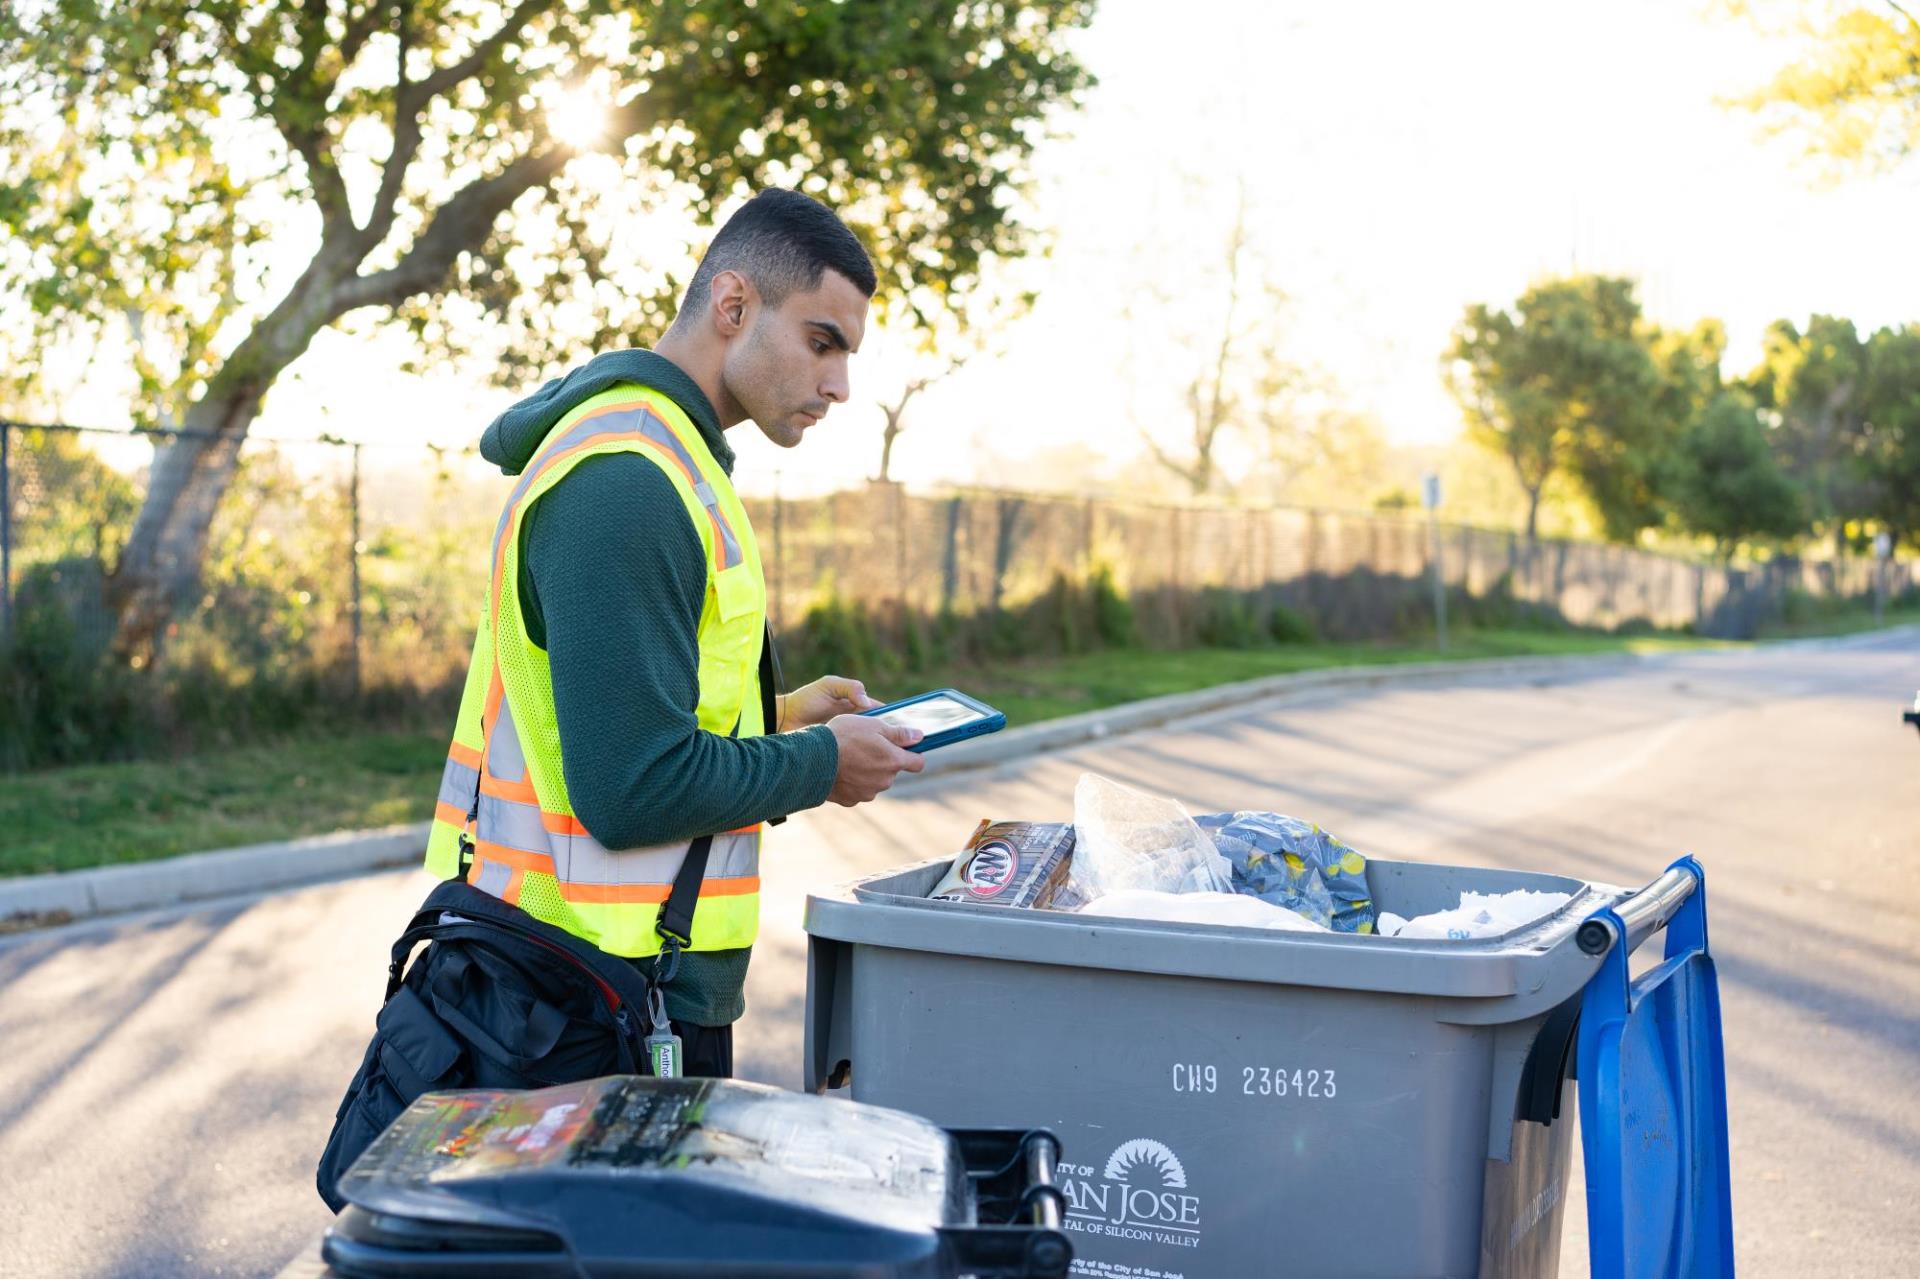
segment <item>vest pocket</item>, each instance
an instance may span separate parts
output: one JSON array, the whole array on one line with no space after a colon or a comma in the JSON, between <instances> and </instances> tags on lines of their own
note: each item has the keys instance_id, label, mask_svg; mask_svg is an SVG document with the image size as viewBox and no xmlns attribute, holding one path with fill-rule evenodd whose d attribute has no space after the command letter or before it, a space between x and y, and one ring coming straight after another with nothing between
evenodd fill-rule
<instances>
[{"instance_id":1,"label":"vest pocket","mask_svg":"<svg viewBox=\"0 0 1920 1279\"><path fill-rule=\"evenodd\" d=\"M761 610L763 591L749 564L743 563L719 572L713 577L716 596L716 612L723 622L732 622L749 613Z\"/></svg>"}]
</instances>

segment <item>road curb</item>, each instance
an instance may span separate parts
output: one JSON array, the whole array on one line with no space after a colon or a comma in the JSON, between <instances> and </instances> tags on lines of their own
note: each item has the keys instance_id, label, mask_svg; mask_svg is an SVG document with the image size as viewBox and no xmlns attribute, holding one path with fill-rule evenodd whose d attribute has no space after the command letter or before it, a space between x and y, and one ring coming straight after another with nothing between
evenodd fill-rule
<instances>
[{"instance_id":1,"label":"road curb","mask_svg":"<svg viewBox=\"0 0 1920 1279\"><path fill-rule=\"evenodd\" d=\"M423 855L430 822L417 822L359 831L352 831L70 872L37 875L0 881L0 925L31 926L37 922L54 923L318 882L413 862Z\"/></svg>"},{"instance_id":2,"label":"road curb","mask_svg":"<svg viewBox=\"0 0 1920 1279\"><path fill-rule=\"evenodd\" d=\"M1510 677L1635 664L1655 655L1617 652L1333 667L1287 673L1147 699L1013 729L947 747L929 758L929 769L918 775L901 775L894 790L930 785L961 773L990 768L1040 752L1058 750L1235 707L1318 690L1398 684L1417 684L1477 677Z\"/></svg>"},{"instance_id":3,"label":"road curb","mask_svg":"<svg viewBox=\"0 0 1920 1279\"><path fill-rule=\"evenodd\" d=\"M411 863L422 857L430 822L418 822L84 870L0 880L0 932L247 893L294 887ZM1232 707L1316 690L1561 673L1642 662L1643 654L1599 653L1324 668L1288 673L1143 700L1030 725L943 749L927 773L901 776L895 791L909 791L1047 751L1059 750Z\"/></svg>"}]
</instances>

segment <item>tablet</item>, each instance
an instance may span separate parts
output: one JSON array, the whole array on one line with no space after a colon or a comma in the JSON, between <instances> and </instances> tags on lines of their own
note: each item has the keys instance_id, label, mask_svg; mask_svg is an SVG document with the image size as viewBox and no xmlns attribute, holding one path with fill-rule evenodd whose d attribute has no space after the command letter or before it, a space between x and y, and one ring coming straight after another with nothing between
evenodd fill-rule
<instances>
[{"instance_id":1,"label":"tablet","mask_svg":"<svg viewBox=\"0 0 1920 1279\"><path fill-rule=\"evenodd\" d=\"M919 729L925 734L921 742L907 749L922 752L999 730L1006 725L1004 713L948 687L861 713L889 723Z\"/></svg>"}]
</instances>

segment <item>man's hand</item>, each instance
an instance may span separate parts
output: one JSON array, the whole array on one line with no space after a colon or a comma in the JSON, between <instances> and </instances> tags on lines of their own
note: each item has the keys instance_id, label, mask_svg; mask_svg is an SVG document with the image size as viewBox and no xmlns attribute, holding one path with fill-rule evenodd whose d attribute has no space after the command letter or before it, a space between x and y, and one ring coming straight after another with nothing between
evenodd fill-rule
<instances>
[{"instance_id":1,"label":"man's hand","mask_svg":"<svg viewBox=\"0 0 1920 1279\"><path fill-rule=\"evenodd\" d=\"M828 799L847 807L871 800L891 786L899 771L918 773L924 768L924 758L903 748L917 744L925 735L918 729L886 724L877 719L856 715L840 715L827 722L839 745L838 771Z\"/></svg>"},{"instance_id":2,"label":"man's hand","mask_svg":"<svg viewBox=\"0 0 1920 1279\"><path fill-rule=\"evenodd\" d=\"M853 679L830 675L817 680L778 699L778 731L788 731L825 723L836 716L876 708L884 704L867 695L862 682Z\"/></svg>"}]
</instances>

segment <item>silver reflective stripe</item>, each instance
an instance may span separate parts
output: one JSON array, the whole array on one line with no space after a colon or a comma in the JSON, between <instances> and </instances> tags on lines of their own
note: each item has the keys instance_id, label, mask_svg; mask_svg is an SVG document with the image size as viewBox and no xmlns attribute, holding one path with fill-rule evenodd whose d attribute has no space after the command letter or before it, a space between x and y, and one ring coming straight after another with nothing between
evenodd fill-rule
<instances>
[{"instance_id":1,"label":"silver reflective stripe","mask_svg":"<svg viewBox=\"0 0 1920 1279\"><path fill-rule=\"evenodd\" d=\"M512 874L512 868L502 862L487 860L482 863L480 874L475 886L495 897L503 898Z\"/></svg>"},{"instance_id":2,"label":"silver reflective stripe","mask_svg":"<svg viewBox=\"0 0 1920 1279\"><path fill-rule=\"evenodd\" d=\"M520 476L505 503L500 523L496 531L496 542L505 529L508 516L539 475L548 456L555 455L598 435L634 430L627 420L632 413L609 413L591 416L576 423L546 447Z\"/></svg>"},{"instance_id":3,"label":"silver reflective stripe","mask_svg":"<svg viewBox=\"0 0 1920 1279\"><path fill-rule=\"evenodd\" d=\"M694 480L693 488L696 495L712 516L722 538L724 567L733 567L742 562L743 555L730 523L720 506L717 494L680 440L666 424L653 414L645 413L638 427L642 434L674 452Z\"/></svg>"},{"instance_id":4,"label":"silver reflective stripe","mask_svg":"<svg viewBox=\"0 0 1920 1279\"><path fill-rule=\"evenodd\" d=\"M526 778L526 763L508 699L503 694L494 726L488 735L487 764L492 775L502 781L523 782Z\"/></svg>"},{"instance_id":5,"label":"silver reflective stripe","mask_svg":"<svg viewBox=\"0 0 1920 1279\"><path fill-rule=\"evenodd\" d=\"M610 851L589 835L569 836L570 854L565 878L571 883L603 885L671 884L689 846L684 844L625 850L618 852Z\"/></svg>"},{"instance_id":6,"label":"silver reflective stripe","mask_svg":"<svg viewBox=\"0 0 1920 1279\"><path fill-rule=\"evenodd\" d=\"M480 795L475 837L488 843L502 845L530 853L547 855L557 852L549 845L550 833L545 829L540 810L533 806L488 795ZM565 837L554 836L555 841Z\"/></svg>"},{"instance_id":7,"label":"silver reflective stripe","mask_svg":"<svg viewBox=\"0 0 1920 1279\"><path fill-rule=\"evenodd\" d=\"M500 549L512 512L540 473L545 459L601 435L637 434L673 452L691 478L696 496L712 515L722 541L723 567L732 568L745 560L741 546L713 488L689 451L673 430L645 405L626 410L600 414L581 420L546 446L537 459L521 476L506 501L495 534L495 547Z\"/></svg>"},{"instance_id":8,"label":"silver reflective stripe","mask_svg":"<svg viewBox=\"0 0 1920 1279\"><path fill-rule=\"evenodd\" d=\"M571 883L610 885L654 884L664 886L671 885L691 845L684 844L614 851L607 849L589 835L570 836L571 855L564 878ZM733 878L759 875L759 832L716 835L712 841L705 878Z\"/></svg>"},{"instance_id":9,"label":"silver reflective stripe","mask_svg":"<svg viewBox=\"0 0 1920 1279\"><path fill-rule=\"evenodd\" d=\"M503 555L505 550L502 542L515 508L542 471L545 459L594 437L612 432L631 431L633 427L628 421L632 413L612 413L592 416L575 424L549 444L522 473L507 498L496 526L494 545L497 555Z\"/></svg>"},{"instance_id":10,"label":"silver reflective stripe","mask_svg":"<svg viewBox=\"0 0 1920 1279\"><path fill-rule=\"evenodd\" d=\"M744 561L744 555L730 523L720 511L716 502L710 505L718 523L723 543L723 551L726 568L736 567Z\"/></svg>"},{"instance_id":11,"label":"silver reflective stripe","mask_svg":"<svg viewBox=\"0 0 1920 1279\"><path fill-rule=\"evenodd\" d=\"M439 801L460 809L462 813L470 812L479 784L479 771L450 758L446 762L438 797Z\"/></svg>"},{"instance_id":12,"label":"silver reflective stripe","mask_svg":"<svg viewBox=\"0 0 1920 1279\"><path fill-rule=\"evenodd\" d=\"M707 878L734 878L759 875L760 832L716 836L713 841L706 872Z\"/></svg>"}]
</instances>

